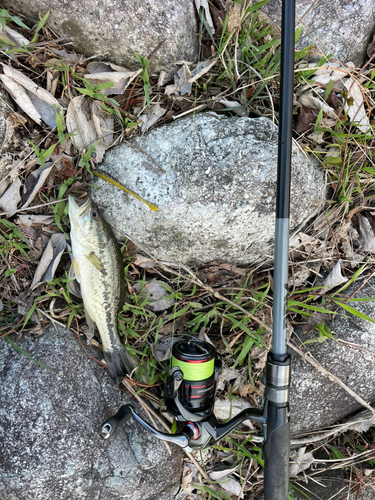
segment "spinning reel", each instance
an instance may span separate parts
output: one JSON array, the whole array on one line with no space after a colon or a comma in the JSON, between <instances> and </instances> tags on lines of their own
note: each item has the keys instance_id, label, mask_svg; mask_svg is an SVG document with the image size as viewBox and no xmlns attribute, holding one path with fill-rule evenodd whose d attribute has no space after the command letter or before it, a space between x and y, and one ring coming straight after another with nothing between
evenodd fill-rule
<instances>
[{"instance_id":1,"label":"spinning reel","mask_svg":"<svg viewBox=\"0 0 375 500\"><path fill-rule=\"evenodd\" d=\"M267 399L263 410L253 409L246 409L227 422L220 424L213 413L217 387L218 378L221 371L221 359L212 345L203 341L189 339L177 342L172 348L172 368L170 377L164 391L164 401L168 412L176 420L176 434L170 434L159 432L140 417L130 405L123 405L115 415L104 422L101 427L99 433L105 439L109 438L121 424L132 417L155 437L161 440L173 443L188 451L202 449L211 446L228 434L245 420L250 419L263 425L263 432L266 442L267 436L267 421L268 403ZM287 418L286 412L282 412L284 416L283 420Z\"/></svg>"}]
</instances>

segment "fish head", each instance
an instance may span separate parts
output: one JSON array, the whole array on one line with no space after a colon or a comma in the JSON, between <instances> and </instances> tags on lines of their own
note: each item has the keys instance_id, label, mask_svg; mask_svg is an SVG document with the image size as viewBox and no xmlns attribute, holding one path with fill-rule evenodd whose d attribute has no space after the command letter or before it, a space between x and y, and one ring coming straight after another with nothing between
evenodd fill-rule
<instances>
[{"instance_id":1,"label":"fish head","mask_svg":"<svg viewBox=\"0 0 375 500\"><path fill-rule=\"evenodd\" d=\"M69 194L69 216L71 224L71 235L82 244L89 247L94 248L98 246L98 244L108 241L109 237L108 232L108 227L105 220L91 198L89 197L80 205L73 196Z\"/></svg>"}]
</instances>

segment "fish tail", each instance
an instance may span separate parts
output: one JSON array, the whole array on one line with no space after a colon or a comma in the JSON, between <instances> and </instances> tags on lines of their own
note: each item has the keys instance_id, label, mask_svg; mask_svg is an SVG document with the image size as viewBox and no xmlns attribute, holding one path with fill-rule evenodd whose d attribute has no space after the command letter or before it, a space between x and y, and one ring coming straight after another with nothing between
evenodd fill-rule
<instances>
[{"instance_id":1,"label":"fish tail","mask_svg":"<svg viewBox=\"0 0 375 500\"><path fill-rule=\"evenodd\" d=\"M133 362L131 357L124 346L121 345L110 351L103 351L104 357L109 370L111 376L116 383L120 384L121 382L127 374L130 374L133 369Z\"/></svg>"}]
</instances>

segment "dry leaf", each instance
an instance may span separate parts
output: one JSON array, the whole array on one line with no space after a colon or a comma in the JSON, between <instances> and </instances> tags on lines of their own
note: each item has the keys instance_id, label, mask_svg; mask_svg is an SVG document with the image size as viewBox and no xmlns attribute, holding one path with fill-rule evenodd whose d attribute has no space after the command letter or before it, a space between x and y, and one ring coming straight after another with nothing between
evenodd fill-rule
<instances>
[{"instance_id":1,"label":"dry leaf","mask_svg":"<svg viewBox=\"0 0 375 500\"><path fill-rule=\"evenodd\" d=\"M134 262L133 263L138 266L146 269L150 269L154 267L155 265L155 261L152 259L148 257L145 257L139 254L136 254L136 258Z\"/></svg>"},{"instance_id":2,"label":"dry leaf","mask_svg":"<svg viewBox=\"0 0 375 500\"><path fill-rule=\"evenodd\" d=\"M249 111L246 110L239 102L235 101L230 101L223 99L221 99L217 101L217 102L227 108L232 109L232 111L236 114L241 117L245 117L249 116Z\"/></svg>"},{"instance_id":3,"label":"dry leaf","mask_svg":"<svg viewBox=\"0 0 375 500\"><path fill-rule=\"evenodd\" d=\"M0 75L0 78L6 89L11 95L14 100L27 115L34 121L39 125L41 125L41 116L36 109L24 87L16 82L11 78L5 75Z\"/></svg>"},{"instance_id":4,"label":"dry leaf","mask_svg":"<svg viewBox=\"0 0 375 500\"><path fill-rule=\"evenodd\" d=\"M22 184L20 178L16 178L8 188L0 199L0 207L6 212L10 212L9 216L13 216L18 204L21 200L20 189Z\"/></svg>"},{"instance_id":5,"label":"dry leaf","mask_svg":"<svg viewBox=\"0 0 375 500\"><path fill-rule=\"evenodd\" d=\"M53 278L57 267L60 261L62 255L66 247L66 240L64 234L58 233L52 235L39 263L35 273L33 281L30 287L29 293L40 284L46 281L51 281Z\"/></svg>"},{"instance_id":6,"label":"dry leaf","mask_svg":"<svg viewBox=\"0 0 375 500\"><path fill-rule=\"evenodd\" d=\"M191 93L192 85L195 81L210 70L216 63L217 58L204 61L198 64L196 68L192 71L188 68L186 64L182 66L175 76L175 84L176 88L175 92L176 94L180 93L182 95L189 94ZM166 91L167 93L167 88L171 86L167 86Z\"/></svg>"},{"instance_id":7,"label":"dry leaf","mask_svg":"<svg viewBox=\"0 0 375 500\"><path fill-rule=\"evenodd\" d=\"M156 345L152 344L151 347L154 357L160 362L162 362L171 358L171 349L174 344L181 340L175 336L165 337L159 335L158 341Z\"/></svg>"},{"instance_id":8,"label":"dry leaf","mask_svg":"<svg viewBox=\"0 0 375 500\"><path fill-rule=\"evenodd\" d=\"M345 107L345 111L347 111L350 118L362 132L366 132L371 129L370 123L364 107L364 98L359 83L351 77L345 81L345 86L348 91L349 97L351 97L353 101L353 105L348 105L348 99L346 100Z\"/></svg>"},{"instance_id":9,"label":"dry leaf","mask_svg":"<svg viewBox=\"0 0 375 500\"><path fill-rule=\"evenodd\" d=\"M233 385L238 386L243 382L245 377L244 377L243 373L239 370L233 369L235 368L224 367L219 376L218 383L218 387L217 385L218 390L224 390L225 384L227 382L235 381Z\"/></svg>"},{"instance_id":10,"label":"dry leaf","mask_svg":"<svg viewBox=\"0 0 375 500\"><path fill-rule=\"evenodd\" d=\"M113 141L114 122L114 118L112 114L107 113L103 110L99 101L92 101L92 116L96 132L98 137L103 145L106 149L110 147Z\"/></svg>"},{"instance_id":11,"label":"dry leaf","mask_svg":"<svg viewBox=\"0 0 375 500\"><path fill-rule=\"evenodd\" d=\"M18 47L23 48L25 44L27 47L30 43L30 41L23 36L23 35L12 29L8 26L7 25L4 27L4 31L6 34Z\"/></svg>"},{"instance_id":12,"label":"dry leaf","mask_svg":"<svg viewBox=\"0 0 375 500\"><path fill-rule=\"evenodd\" d=\"M367 217L358 214L358 218L360 227L360 235L359 240L361 244L361 250L368 252L375 253L375 237L370 223Z\"/></svg>"},{"instance_id":13,"label":"dry leaf","mask_svg":"<svg viewBox=\"0 0 375 500\"><path fill-rule=\"evenodd\" d=\"M240 499L239 498L243 499L244 497L244 493L242 490L241 484L236 480L232 478L228 479L230 480L223 480L220 484L221 488L222 488L226 491L232 495L235 495L236 499Z\"/></svg>"},{"instance_id":14,"label":"dry leaf","mask_svg":"<svg viewBox=\"0 0 375 500\"><path fill-rule=\"evenodd\" d=\"M303 93L305 94L301 94L298 98L298 102L307 108L313 109L319 112L322 107L324 112L324 113L328 114L330 117L336 119L337 117L335 113L335 110L322 101L316 97L315 97L310 93Z\"/></svg>"},{"instance_id":15,"label":"dry leaf","mask_svg":"<svg viewBox=\"0 0 375 500\"><path fill-rule=\"evenodd\" d=\"M214 413L217 419L222 420L227 420L230 418L232 418L245 409L253 408L247 401L240 399L234 399L230 400L227 396L225 399L216 399L214 407ZM243 425L248 427L253 430L255 425L249 420L244 420Z\"/></svg>"},{"instance_id":16,"label":"dry leaf","mask_svg":"<svg viewBox=\"0 0 375 500\"><path fill-rule=\"evenodd\" d=\"M47 178L54 164L53 162L48 162L42 167L33 172L27 177L24 188L24 202L21 208L27 208L31 203L36 196L39 190L43 185Z\"/></svg>"},{"instance_id":17,"label":"dry leaf","mask_svg":"<svg viewBox=\"0 0 375 500\"><path fill-rule=\"evenodd\" d=\"M326 103L334 109L336 110L340 108L341 106L342 105L335 92L331 91L328 96L326 100Z\"/></svg>"},{"instance_id":18,"label":"dry leaf","mask_svg":"<svg viewBox=\"0 0 375 500\"><path fill-rule=\"evenodd\" d=\"M317 286L325 286L318 293L326 293L333 288L349 281L347 277L342 276L341 271L342 266L344 262L340 259L335 265L330 273L321 284L317 284Z\"/></svg>"},{"instance_id":19,"label":"dry leaf","mask_svg":"<svg viewBox=\"0 0 375 500\"><path fill-rule=\"evenodd\" d=\"M210 478L214 481L218 481L222 479L230 474L234 472L239 468L240 464L234 465L230 465L222 464L217 466L213 469L207 472Z\"/></svg>"},{"instance_id":20,"label":"dry leaf","mask_svg":"<svg viewBox=\"0 0 375 500\"><path fill-rule=\"evenodd\" d=\"M289 469L290 476L295 476L301 472L308 469L312 464L314 462L314 458L312 453L306 453L306 447L303 447L293 452L292 461L290 464L290 471Z\"/></svg>"},{"instance_id":21,"label":"dry leaf","mask_svg":"<svg viewBox=\"0 0 375 500\"><path fill-rule=\"evenodd\" d=\"M201 8L203 8L204 9L205 17L213 35L215 32L214 25L212 19L208 2L208 0L195 0L195 5L198 13L198 15Z\"/></svg>"},{"instance_id":22,"label":"dry leaf","mask_svg":"<svg viewBox=\"0 0 375 500\"><path fill-rule=\"evenodd\" d=\"M233 3L227 2L225 8L226 12L228 16L228 19L227 30L229 34L233 29L239 29L241 26L241 12L242 8L241 4L237 3Z\"/></svg>"},{"instance_id":23,"label":"dry leaf","mask_svg":"<svg viewBox=\"0 0 375 500\"><path fill-rule=\"evenodd\" d=\"M198 66L193 70L191 78L190 77L188 81L190 84L196 81L202 76L208 72L217 62L217 58L211 59L202 62L198 64Z\"/></svg>"},{"instance_id":24,"label":"dry leaf","mask_svg":"<svg viewBox=\"0 0 375 500\"><path fill-rule=\"evenodd\" d=\"M100 92L105 95L122 95L129 85L142 71L142 69L135 71L131 71L126 68L110 63L98 62L90 62L87 67L89 74L84 75L88 81L94 85L96 85L107 82L111 82L115 84L107 89L102 89Z\"/></svg>"},{"instance_id":25,"label":"dry leaf","mask_svg":"<svg viewBox=\"0 0 375 500\"><path fill-rule=\"evenodd\" d=\"M155 124L156 124L161 117L167 112L167 108L162 108L159 103L155 105L154 104L151 108L147 108L146 113L143 114L139 116L139 118L142 122L141 128L142 132L145 132Z\"/></svg>"},{"instance_id":26,"label":"dry leaf","mask_svg":"<svg viewBox=\"0 0 375 500\"><path fill-rule=\"evenodd\" d=\"M68 132L74 134L73 138L75 145L80 152L86 151L99 140L100 141L95 150L97 164L103 160L105 149L113 142L113 130L114 124L113 117L103 111L97 101L92 101L83 96L74 97L69 105L66 117L66 124Z\"/></svg>"},{"instance_id":27,"label":"dry leaf","mask_svg":"<svg viewBox=\"0 0 375 500\"><path fill-rule=\"evenodd\" d=\"M151 280L144 287L141 294L142 300L147 300L147 305L146 303L145 308L153 311L163 311L167 309L172 306L175 302L174 297L169 297L170 293L166 288L164 283L160 282L156 280ZM142 289L143 283L136 283L133 287L134 291L137 293Z\"/></svg>"},{"instance_id":28,"label":"dry leaf","mask_svg":"<svg viewBox=\"0 0 375 500\"><path fill-rule=\"evenodd\" d=\"M17 220L17 224L23 225L27 227L32 227L30 226L42 224L46 225L50 224L54 222L54 216L52 215L36 215L30 214L32 215L19 215Z\"/></svg>"},{"instance_id":29,"label":"dry leaf","mask_svg":"<svg viewBox=\"0 0 375 500\"><path fill-rule=\"evenodd\" d=\"M29 78L22 73L2 63L4 73L0 78L9 92L12 94L14 99L24 112L30 116L34 121L40 125L40 120L42 120L53 129L57 125L55 120L56 112L54 106L60 111L61 107L60 103L46 90L39 86Z\"/></svg>"},{"instance_id":30,"label":"dry leaf","mask_svg":"<svg viewBox=\"0 0 375 500\"><path fill-rule=\"evenodd\" d=\"M301 134L312 128L311 125L316 123L316 117L317 116L312 113L305 111L304 107L300 105L300 108L299 113L297 117L296 128L296 132L300 134Z\"/></svg>"},{"instance_id":31,"label":"dry leaf","mask_svg":"<svg viewBox=\"0 0 375 500\"><path fill-rule=\"evenodd\" d=\"M184 466L183 474L181 482L181 487L186 493L191 494L192 490L191 484L193 476L193 470L189 469L188 467Z\"/></svg>"}]
</instances>

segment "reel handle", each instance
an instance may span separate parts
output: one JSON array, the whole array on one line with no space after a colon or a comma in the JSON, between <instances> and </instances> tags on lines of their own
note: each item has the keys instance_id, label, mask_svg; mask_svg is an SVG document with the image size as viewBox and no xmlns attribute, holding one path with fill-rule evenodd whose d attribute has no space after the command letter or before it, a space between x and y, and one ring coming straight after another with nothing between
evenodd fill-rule
<instances>
[{"instance_id":1,"label":"reel handle","mask_svg":"<svg viewBox=\"0 0 375 500\"><path fill-rule=\"evenodd\" d=\"M188 447L190 435L192 431L188 428L186 429L186 433L181 433L172 435L170 434L160 432L143 420L135 411L131 405L122 405L115 415L105 421L100 427L99 434L102 438L107 439L112 436L121 423L126 422L132 416L138 423L155 437L160 440L170 442L177 445L182 448Z\"/></svg>"},{"instance_id":2,"label":"reel handle","mask_svg":"<svg viewBox=\"0 0 375 500\"><path fill-rule=\"evenodd\" d=\"M119 409L117 413L105 421L101 426L99 431L99 435L104 439L108 439L116 430L121 423L124 423L130 419L132 415L132 410L131 406L127 405L122 405Z\"/></svg>"}]
</instances>

